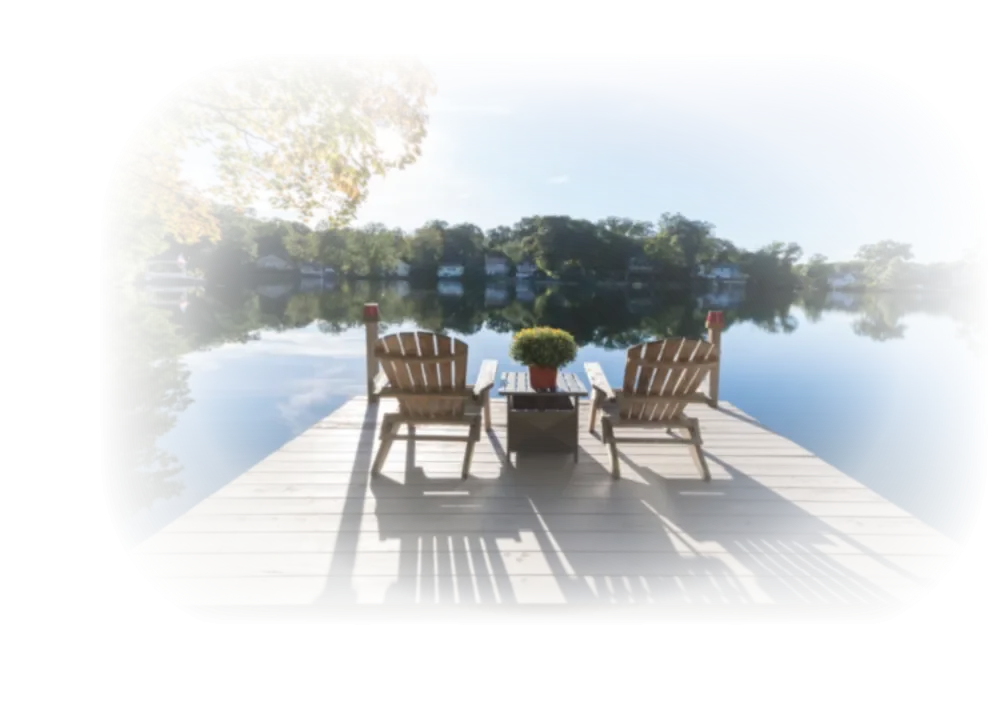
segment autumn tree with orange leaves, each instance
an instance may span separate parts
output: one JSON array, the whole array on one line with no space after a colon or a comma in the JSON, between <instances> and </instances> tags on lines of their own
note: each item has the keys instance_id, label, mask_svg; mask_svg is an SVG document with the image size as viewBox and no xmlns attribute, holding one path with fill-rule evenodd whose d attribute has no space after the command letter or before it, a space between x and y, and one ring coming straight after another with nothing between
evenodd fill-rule
<instances>
[{"instance_id":1,"label":"autumn tree with orange leaves","mask_svg":"<svg viewBox=\"0 0 1000 719\"><path fill-rule=\"evenodd\" d=\"M118 155L105 191L102 228L115 244L140 232L163 232L181 243L219 240L219 225L211 211L212 199L244 209L267 191L275 209L297 211L305 221L322 211L333 225L349 221L366 195L370 177L415 162L427 127L426 98L438 91L432 74L417 55L268 55L243 58L208 70L178 85L140 122ZM205 194L183 177L180 152L199 145L211 147L220 183ZM376 127L393 127L403 140L403 153L387 159L374 140Z\"/></svg>"}]
</instances>

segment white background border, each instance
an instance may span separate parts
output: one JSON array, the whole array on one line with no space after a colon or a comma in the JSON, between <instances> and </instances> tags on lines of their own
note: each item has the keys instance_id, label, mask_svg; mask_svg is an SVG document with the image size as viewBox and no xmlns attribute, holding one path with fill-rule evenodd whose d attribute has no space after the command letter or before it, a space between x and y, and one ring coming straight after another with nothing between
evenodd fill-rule
<instances>
[{"instance_id":1,"label":"white background border","mask_svg":"<svg viewBox=\"0 0 1000 719\"><path fill-rule=\"evenodd\" d=\"M188 619L136 580L112 530L102 491L100 410L106 336L94 322L100 297L102 200L116 151L140 117L170 88L213 63L266 52L374 51L404 54L435 49L449 55L538 51L546 54L643 53L682 55L819 54L867 62L939 98L960 132L978 151L983 199L1000 197L997 180L995 38L985 3L690 3L686 7L625 4L535 3L366 3L363 10L326 3L70 3L4 10L4 187L11 233L6 291L11 292L5 364L7 411L2 528L6 579L3 591L4 716L334 716L424 714L621 715L625 712L818 716L987 716L996 711L996 530L981 523L954 575L932 599L896 620L875 624L772 624L610 625L594 621L408 625L210 624ZM983 516L996 517L996 491L988 482ZM994 379L969 378L966 388L984 387L995 398ZM990 219L990 267L995 266L996 220Z\"/></svg>"}]
</instances>

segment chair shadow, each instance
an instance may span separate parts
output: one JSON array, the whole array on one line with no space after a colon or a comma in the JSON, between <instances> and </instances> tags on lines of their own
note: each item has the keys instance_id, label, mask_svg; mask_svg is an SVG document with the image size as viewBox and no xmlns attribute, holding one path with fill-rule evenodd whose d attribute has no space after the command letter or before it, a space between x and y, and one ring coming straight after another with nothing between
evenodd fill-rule
<instances>
[{"instance_id":1,"label":"chair shadow","mask_svg":"<svg viewBox=\"0 0 1000 719\"><path fill-rule=\"evenodd\" d=\"M405 446L405 460L401 478L390 469L369 477L375 434L369 434L357 453L349 494L360 498L344 508L339 530L348 534L346 538L338 534L322 603L352 604L360 598L348 588L367 582L374 602L392 606L454 605L505 606L520 604L522 597L533 590L523 576L512 577L506 567L518 559L510 554L521 544L523 536L543 535L540 526L522 511L483 513L491 497L478 496L496 482L495 476L479 477L474 469L466 480L460 477L460 460L453 470L431 478L415 459L420 440L403 436L395 442L390 457L400 445ZM366 495L374 501L372 511L378 531L366 533L377 537L378 550L358 550ZM502 464L506 453L495 432L487 430L484 437L496 454L503 472L511 471ZM557 571L551 573L563 594L572 596L579 589ZM485 445L482 438L477 450L481 452Z\"/></svg>"},{"instance_id":2,"label":"chair shadow","mask_svg":"<svg viewBox=\"0 0 1000 719\"><path fill-rule=\"evenodd\" d=\"M704 599L727 602L727 595L786 606L900 606L900 600L867 578L847 567L828 551L837 543L852 547L855 554L877 562L898 578L921 585L927 582L858 543L849 536L755 481L753 477L709 452L705 455L727 472L735 485L722 485L718 478L709 486L692 472L691 478L668 477L629 458L627 451L620 454L621 463L631 468L645 483L638 495L662 524L677 550L693 560L685 577L717 574L722 558L733 571L722 575L736 579L741 587L753 586L752 597L743 589L711 596L711 590L695 593ZM778 504L773 514L751 516L712 514L712 501L724 500L736 485L763 489L764 498ZM774 520L794 527L794 532L773 530Z\"/></svg>"},{"instance_id":3,"label":"chair shadow","mask_svg":"<svg viewBox=\"0 0 1000 719\"><path fill-rule=\"evenodd\" d=\"M670 605L672 609L773 607L777 608L898 607L899 599L839 560L833 546L881 564L886 573L916 584L927 583L756 481L751 474L707 451L706 457L730 476L705 484L692 464L689 476L666 476L621 448L620 461L630 475L613 481L603 462L581 447L578 465L570 455L515 455L509 465L499 435L488 429L475 451L492 449L499 465L484 473L482 461L463 481L458 461L453 471L436 467L432 478L416 460L417 440L400 438L406 453L403 469L368 477L377 430L373 421L358 447L324 592L318 603L354 604L359 602L357 587L366 584L371 603L416 607L432 605L508 608L553 604L585 607ZM745 515L731 508L740 495L749 487L767 503L767 513ZM366 515L373 517L378 530L362 531Z\"/></svg>"}]
</instances>

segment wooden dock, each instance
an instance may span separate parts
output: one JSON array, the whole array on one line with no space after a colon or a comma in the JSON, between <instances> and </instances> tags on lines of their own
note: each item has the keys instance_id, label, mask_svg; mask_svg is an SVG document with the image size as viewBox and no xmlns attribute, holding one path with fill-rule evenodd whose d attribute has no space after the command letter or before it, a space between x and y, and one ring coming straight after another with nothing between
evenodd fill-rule
<instances>
[{"instance_id":1,"label":"wooden dock","mask_svg":"<svg viewBox=\"0 0 1000 719\"><path fill-rule=\"evenodd\" d=\"M515 456L513 466L504 466L505 404L492 399L493 429L477 443L469 479L461 481L462 443L396 441L380 477L370 477L380 415L396 408L392 399L373 404L358 396L138 546L133 554L137 568L151 577L175 603L215 615L340 616L350 607L385 617L385 606L428 612L435 605L454 617L464 606L477 615L490 608L559 606L597 609L612 614L646 609L660 617L754 615L834 614L839 610L896 613L946 577L958 545L817 457L726 403L688 409L701 423L712 481L701 481L687 448L650 444L620 446L621 481L610 479L607 449L586 427L588 408L581 404L580 461L575 465L571 455Z\"/></svg>"}]
</instances>

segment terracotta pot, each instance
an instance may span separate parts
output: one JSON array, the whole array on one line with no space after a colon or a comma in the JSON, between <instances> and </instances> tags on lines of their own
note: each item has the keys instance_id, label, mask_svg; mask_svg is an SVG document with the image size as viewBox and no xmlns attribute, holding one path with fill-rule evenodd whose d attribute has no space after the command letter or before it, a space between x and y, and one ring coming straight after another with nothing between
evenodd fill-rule
<instances>
[{"instance_id":1,"label":"terracotta pot","mask_svg":"<svg viewBox=\"0 0 1000 719\"><path fill-rule=\"evenodd\" d=\"M551 390L557 388L558 368L552 367L544 367L532 365L529 368L529 380L531 385L534 390Z\"/></svg>"}]
</instances>

